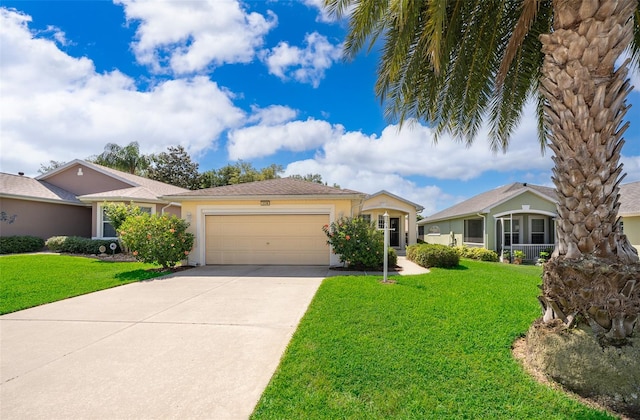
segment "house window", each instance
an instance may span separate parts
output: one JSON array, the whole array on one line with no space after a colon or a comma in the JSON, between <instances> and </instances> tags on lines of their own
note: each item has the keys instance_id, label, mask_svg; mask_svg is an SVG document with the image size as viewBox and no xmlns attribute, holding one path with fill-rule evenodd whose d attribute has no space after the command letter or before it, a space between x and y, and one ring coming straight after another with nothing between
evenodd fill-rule
<instances>
[{"instance_id":1,"label":"house window","mask_svg":"<svg viewBox=\"0 0 640 420\"><path fill-rule=\"evenodd\" d=\"M464 221L464 242L469 243L476 243L480 244L484 243L484 234L483 219L468 219Z\"/></svg>"},{"instance_id":2,"label":"house window","mask_svg":"<svg viewBox=\"0 0 640 420\"><path fill-rule=\"evenodd\" d=\"M513 233L511 230L511 219L504 219L503 222L504 229L503 238L504 236L503 243L504 245L509 246L512 244L511 240L513 239L513 244L520 244L520 219L514 218L513 221Z\"/></svg>"},{"instance_id":3,"label":"house window","mask_svg":"<svg viewBox=\"0 0 640 420\"><path fill-rule=\"evenodd\" d=\"M370 224L371 222L371 215L369 214L362 214L360 217L366 222Z\"/></svg>"},{"instance_id":4,"label":"house window","mask_svg":"<svg viewBox=\"0 0 640 420\"><path fill-rule=\"evenodd\" d=\"M429 234L440 234L440 229L438 225L434 225L429 228Z\"/></svg>"},{"instance_id":5,"label":"house window","mask_svg":"<svg viewBox=\"0 0 640 420\"><path fill-rule=\"evenodd\" d=\"M378 218L378 228L380 229L384 229L384 217L383 215L379 215Z\"/></svg>"},{"instance_id":6,"label":"house window","mask_svg":"<svg viewBox=\"0 0 640 420\"><path fill-rule=\"evenodd\" d=\"M546 224L544 218L532 218L530 221L530 233L531 237L530 244L546 244L546 230L545 228Z\"/></svg>"},{"instance_id":7,"label":"house window","mask_svg":"<svg viewBox=\"0 0 640 420\"><path fill-rule=\"evenodd\" d=\"M424 225L420 225L419 227L418 225L418 235L420 236L424 236Z\"/></svg>"},{"instance_id":8,"label":"house window","mask_svg":"<svg viewBox=\"0 0 640 420\"><path fill-rule=\"evenodd\" d=\"M99 237L106 238L116 238L117 234L114 228L110 222L106 213L106 209L102 206L101 217L101 223L100 221L101 232L97 232ZM152 207L139 206L139 207L142 212L152 215L153 211Z\"/></svg>"}]
</instances>

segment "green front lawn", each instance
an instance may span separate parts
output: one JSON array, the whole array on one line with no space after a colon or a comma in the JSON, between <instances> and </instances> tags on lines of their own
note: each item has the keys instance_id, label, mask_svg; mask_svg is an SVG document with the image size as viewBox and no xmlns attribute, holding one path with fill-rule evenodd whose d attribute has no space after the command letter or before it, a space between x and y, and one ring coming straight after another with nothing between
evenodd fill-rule
<instances>
[{"instance_id":1,"label":"green front lawn","mask_svg":"<svg viewBox=\"0 0 640 420\"><path fill-rule=\"evenodd\" d=\"M395 277L397 284L381 284L377 276L354 277L347 276L325 279L288 347L279 367L257 406L252 418L263 419L564 419L571 418L590 419L611 418L606 414L586 407L562 394L539 384L529 377L511 354L511 343L525 332L540 312L536 297L539 291L541 268L533 266L519 266L463 260L458 270L433 269L429 275Z\"/></svg>"},{"instance_id":2,"label":"green front lawn","mask_svg":"<svg viewBox=\"0 0 640 420\"><path fill-rule=\"evenodd\" d=\"M39 254L13 255L0 257L0 315L47 303L120 285L156 277L167 273L145 271L149 269L159 267L150 264L127 262L106 262L95 259L71 256Z\"/></svg>"}]
</instances>

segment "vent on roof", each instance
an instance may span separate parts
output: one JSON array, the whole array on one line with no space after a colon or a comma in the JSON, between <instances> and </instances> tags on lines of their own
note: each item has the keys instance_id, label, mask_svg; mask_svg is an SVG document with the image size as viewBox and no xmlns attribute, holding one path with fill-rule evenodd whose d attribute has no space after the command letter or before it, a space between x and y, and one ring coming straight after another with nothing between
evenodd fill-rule
<instances>
[{"instance_id":1,"label":"vent on roof","mask_svg":"<svg viewBox=\"0 0 640 420\"><path fill-rule=\"evenodd\" d=\"M24 176L24 172L18 172L19 177L20 176Z\"/></svg>"}]
</instances>

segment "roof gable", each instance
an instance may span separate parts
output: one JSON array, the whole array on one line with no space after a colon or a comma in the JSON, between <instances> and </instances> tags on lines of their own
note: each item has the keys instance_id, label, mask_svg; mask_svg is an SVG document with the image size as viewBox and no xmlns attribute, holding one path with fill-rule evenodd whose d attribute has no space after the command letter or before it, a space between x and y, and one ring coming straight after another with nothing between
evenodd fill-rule
<instances>
[{"instance_id":1,"label":"roof gable","mask_svg":"<svg viewBox=\"0 0 640 420\"><path fill-rule=\"evenodd\" d=\"M89 199L93 196L109 196L109 192L120 192L133 187L142 187L157 198L163 195L176 194L189 191L186 189L125 172L82 160L76 159L58 168L37 177L36 180L54 183L59 182L68 190ZM79 168L85 168L83 176ZM91 178L87 183L86 176Z\"/></svg>"},{"instance_id":2,"label":"roof gable","mask_svg":"<svg viewBox=\"0 0 640 420\"><path fill-rule=\"evenodd\" d=\"M424 208L424 207L389 192L385 190L382 190L378 192L367 196L364 200L368 201L372 200L378 197L386 196L399 201L406 204L411 207L414 207L417 212L421 212ZM371 208L365 202L363 209Z\"/></svg>"},{"instance_id":3,"label":"roof gable","mask_svg":"<svg viewBox=\"0 0 640 420\"><path fill-rule=\"evenodd\" d=\"M479 213L488 213L493 208L529 191L551 202L556 202L556 197L554 189L552 188L516 182L490 190L472 197L442 211L427 217L420 222L423 224L429 222L478 214Z\"/></svg>"}]
</instances>

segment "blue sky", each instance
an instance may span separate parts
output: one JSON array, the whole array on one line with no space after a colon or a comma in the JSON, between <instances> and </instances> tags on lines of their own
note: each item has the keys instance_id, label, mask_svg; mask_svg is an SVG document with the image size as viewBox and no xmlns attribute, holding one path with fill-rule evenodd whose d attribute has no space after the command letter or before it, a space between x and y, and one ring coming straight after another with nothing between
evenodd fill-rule
<instances>
[{"instance_id":1,"label":"blue sky","mask_svg":"<svg viewBox=\"0 0 640 420\"><path fill-rule=\"evenodd\" d=\"M394 122L385 120L379 100L374 95L377 52L363 53L350 63L341 60L341 45L346 32L346 22L331 21L321 10L322 0L288 1L115 1L0 1L0 172L36 175L40 165L50 160L65 161L97 155L108 142L124 145L137 140L143 153L158 153L173 145L183 145L204 171L242 160L259 168L275 163L285 167L285 175L319 173L326 182L368 193L384 189L425 206L426 216L488 189L517 181L551 186L551 156L540 154L532 112L526 112L506 154L490 152L482 132L470 149L444 136L435 146L430 128L417 124L399 129ZM622 152L628 182L640 180L640 106L634 106L626 116L631 123ZM628 102L640 104L640 78L634 75L635 88Z\"/></svg>"}]
</instances>

